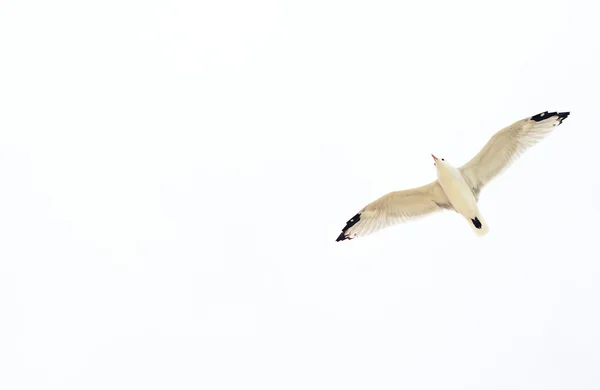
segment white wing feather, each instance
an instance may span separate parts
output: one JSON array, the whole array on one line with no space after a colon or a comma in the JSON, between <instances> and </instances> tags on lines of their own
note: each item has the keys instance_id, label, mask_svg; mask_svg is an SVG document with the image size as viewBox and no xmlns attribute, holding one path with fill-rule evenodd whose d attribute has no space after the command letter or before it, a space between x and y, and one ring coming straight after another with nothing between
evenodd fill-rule
<instances>
[{"instance_id":1,"label":"white wing feather","mask_svg":"<svg viewBox=\"0 0 600 390\"><path fill-rule=\"evenodd\" d=\"M453 209L438 180L427 185L412 189L392 192L387 194L367 205L352 218L349 220L336 241L340 241L355 238L359 236L365 236L392 225L404 222L411 219L415 219L443 209Z\"/></svg>"},{"instance_id":2,"label":"white wing feather","mask_svg":"<svg viewBox=\"0 0 600 390\"><path fill-rule=\"evenodd\" d=\"M470 186L477 199L481 188L502 172L526 150L537 143L546 136L568 116L569 112L558 113L554 112L548 113L547 111L518 121L496 133L477 155L459 169L465 179Z\"/></svg>"}]
</instances>

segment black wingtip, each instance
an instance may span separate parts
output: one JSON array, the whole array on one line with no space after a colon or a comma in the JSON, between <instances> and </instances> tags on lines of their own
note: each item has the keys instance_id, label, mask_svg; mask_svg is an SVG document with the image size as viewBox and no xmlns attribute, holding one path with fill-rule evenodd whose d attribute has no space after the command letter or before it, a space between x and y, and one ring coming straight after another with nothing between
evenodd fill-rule
<instances>
[{"instance_id":1,"label":"black wingtip","mask_svg":"<svg viewBox=\"0 0 600 390\"><path fill-rule=\"evenodd\" d=\"M342 233L340 234L336 240L336 242L341 241L348 239L353 239L346 234L347 230L353 226L358 222L360 221L360 213L357 213L357 214L347 221L346 226L342 229Z\"/></svg>"},{"instance_id":2,"label":"black wingtip","mask_svg":"<svg viewBox=\"0 0 600 390\"><path fill-rule=\"evenodd\" d=\"M560 123L570 115L570 112L560 112L562 113L558 113L557 115L560 119Z\"/></svg>"},{"instance_id":3,"label":"black wingtip","mask_svg":"<svg viewBox=\"0 0 600 390\"><path fill-rule=\"evenodd\" d=\"M570 112L550 112L550 113L547 111L540 113L531 117L530 119L537 122L556 116L559 118L559 125L565 119L569 116Z\"/></svg>"},{"instance_id":4,"label":"black wingtip","mask_svg":"<svg viewBox=\"0 0 600 390\"><path fill-rule=\"evenodd\" d=\"M346 237L344 232L343 232L337 237L336 242L342 241L348 239L348 237Z\"/></svg>"}]
</instances>

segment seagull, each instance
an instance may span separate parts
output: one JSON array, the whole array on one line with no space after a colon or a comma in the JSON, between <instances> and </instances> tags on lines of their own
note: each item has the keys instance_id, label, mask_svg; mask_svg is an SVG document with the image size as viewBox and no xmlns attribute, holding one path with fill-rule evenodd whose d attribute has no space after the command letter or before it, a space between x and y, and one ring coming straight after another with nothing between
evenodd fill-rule
<instances>
[{"instance_id":1,"label":"seagull","mask_svg":"<svg viewBox=\"0 0 600 390\"><path fill-rule=\"evenodd\" d=\"M368 235L384 228L442 210L453 210L464 217L477 236L483 236L488 233L489 227L479 211L478 202L481 189L502 172L526 150L536 144L569 116L570 112L550 112L546 111L518 121L494 134L481 151L465 164L457 168L452 165L443 158L439 158L432 154L437 173L437 180L421 187L400 191L391 192L368 204L348 221L336 241L342 241Z\"/></svg>"}]
</instances>

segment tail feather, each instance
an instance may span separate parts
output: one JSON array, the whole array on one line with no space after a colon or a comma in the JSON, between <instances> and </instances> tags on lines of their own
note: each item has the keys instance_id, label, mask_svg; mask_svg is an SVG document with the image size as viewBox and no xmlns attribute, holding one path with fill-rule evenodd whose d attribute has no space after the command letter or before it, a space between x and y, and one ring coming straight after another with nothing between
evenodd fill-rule
<instances>
[{"instance_id":1,"label":"tail feather","mask_svg":"<svg viewBox=\"0 0 600 390\"><path fill-rule=\"evenodd\" d=\"M472 228L476 234L476 235L480 236L484 236L485 235L489 232L489 228L486 221L484 220L482 216L478 214L472 218L470 218L469 223Z\"/></svg>"}]
</instances>

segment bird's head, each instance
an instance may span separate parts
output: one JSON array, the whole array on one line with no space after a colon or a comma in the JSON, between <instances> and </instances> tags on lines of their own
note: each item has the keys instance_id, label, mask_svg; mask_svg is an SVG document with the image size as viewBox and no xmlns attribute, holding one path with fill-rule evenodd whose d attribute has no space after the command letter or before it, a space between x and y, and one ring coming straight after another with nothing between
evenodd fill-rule
<instances>
[{"instance_id":1,"label":"bird's head","mask_svg":"<svg viewBox=\"0 0 600 390\"><path fill-rule=\"evenodd\" d=\"M431 154L434 160L434 166L438 167L438 162L441 166L445 161L445 159L444 158L438 159L435 155Z\"/></svg>"}]
</instances>

